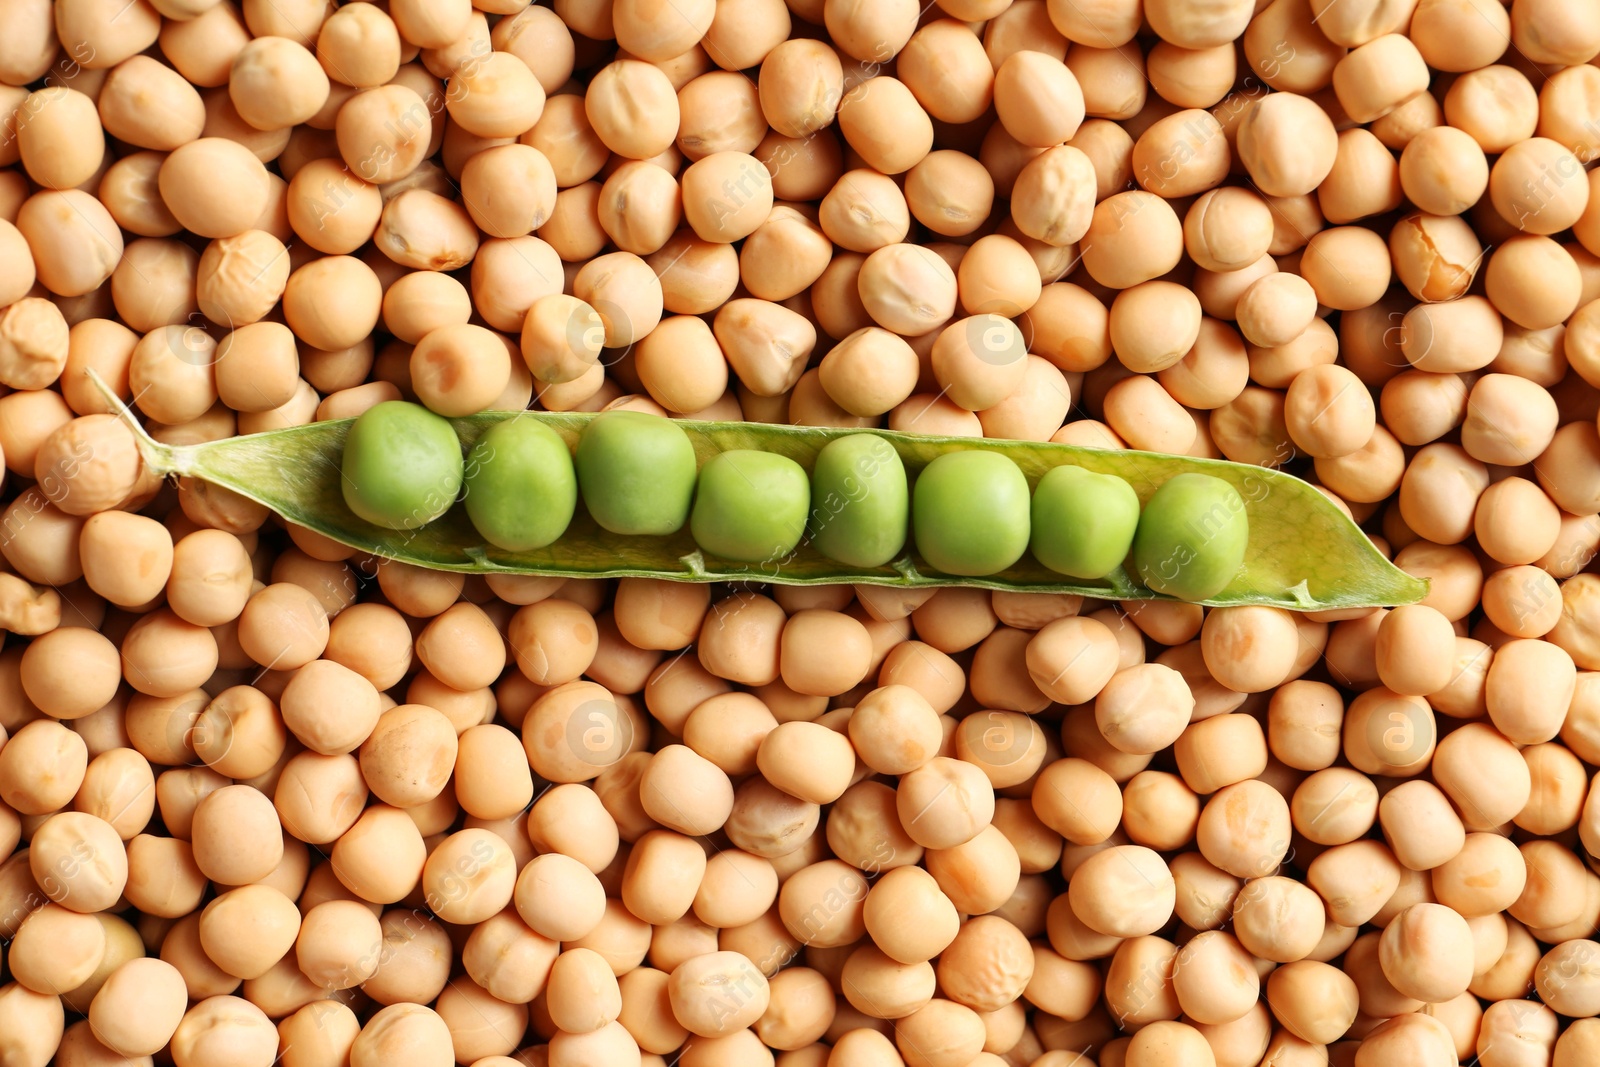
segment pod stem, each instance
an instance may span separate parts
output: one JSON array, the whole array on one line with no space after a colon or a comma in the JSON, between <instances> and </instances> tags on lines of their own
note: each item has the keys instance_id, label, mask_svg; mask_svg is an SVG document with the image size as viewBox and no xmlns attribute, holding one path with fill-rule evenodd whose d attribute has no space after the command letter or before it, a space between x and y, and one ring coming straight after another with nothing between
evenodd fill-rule
<instances>
[{"instance_id":1,"label":"pod stem","mask_svg":"<svg viewBox=\"0 0 1600 1067\"><path fill-rule=\"evenodd\" d=\"M194 468L195 446L175 446L163 444L151 437L138 420L131 407L124 402L94 368L88 368L86 372L90 381L107 403L134 435L143 461L147 468L162 476L170 475L183 476L191 474Z\"/></svg>"}]
</instances>

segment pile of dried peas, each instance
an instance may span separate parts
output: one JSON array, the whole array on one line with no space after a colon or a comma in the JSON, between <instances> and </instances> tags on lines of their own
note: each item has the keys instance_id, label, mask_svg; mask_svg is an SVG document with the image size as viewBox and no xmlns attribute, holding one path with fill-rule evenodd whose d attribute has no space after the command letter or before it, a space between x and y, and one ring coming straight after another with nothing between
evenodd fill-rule
<instances>
[{"instance_id":1,"label":"pile of dried peas","mask_svg":"<svg viewBox=\"0 0 1600 1067\"><path fill-rule=\"evenodd\" d=\"M1600 748L1600 387L1600 20L1589 0L942 0L556 0L553 9L511 0L9 0L0 9L0 631L0 1066L173 1062L176 1067L633 1067L1192 1067L1600 1063L1600 804L1588 787ZM101 373L162 441L188 443L350 415L404 397L445 415L537 405L1061 441L1276 464L1316 481L1432 590L1423 605L1322 614L1004 593L462 577L356 555L215 486L139 482L134 446L87 379Z\"/></svg>"}]
</instances>

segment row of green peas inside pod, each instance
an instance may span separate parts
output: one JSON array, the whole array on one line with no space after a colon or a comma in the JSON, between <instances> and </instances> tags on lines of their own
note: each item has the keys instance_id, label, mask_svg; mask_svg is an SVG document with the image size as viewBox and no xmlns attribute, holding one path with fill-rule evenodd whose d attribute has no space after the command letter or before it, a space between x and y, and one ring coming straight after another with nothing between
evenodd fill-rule
<instances>
[{"instance_id":1,"label":"row of green peas inside pod","mask_svg":"<svg viewBox=\"0 0 1600 1067\"><path fill-rule=\"evenodd\" d=\"M1154 592L1193 602L1222 592L1243 564L1250 535L1245 503L1231 483L1209 475L1183 472L1160 484L1144 507L1128 480L1066 464L1049 469L1032 487L1017 462L997 451L967 446L935 456L911 477L895 448L882 436L865 432L836 435L818 450L810 471L788 456L757 449L729 449L700 462L688 434L674 421L640 411L606 411L585 424L573 449L557 431L531 417L495 423L465 452L451 422L419 405L390 400L357 417L344 444L340 482L345 502L359 518L392 530L415 529L436 521L460 501L477 533L489 544L512 552L544 548L566 535L581 502L601 529L627 537L661 537L687 528L701 552L737 563L779 563L805 541L829 559L858 568L879 568L902 558L909 538L925 564L941 573L976 578L1001 573L1028 554L1052 572L1080 579L1101 579L1123 565Z\"/></svg>"}]
</instances>

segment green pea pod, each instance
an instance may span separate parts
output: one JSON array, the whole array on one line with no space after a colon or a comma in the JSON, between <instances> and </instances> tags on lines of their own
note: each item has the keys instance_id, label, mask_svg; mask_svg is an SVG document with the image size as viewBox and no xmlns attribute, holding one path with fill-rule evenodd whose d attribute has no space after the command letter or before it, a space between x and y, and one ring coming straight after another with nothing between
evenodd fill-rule
<instances>
[{"instance_id":1,"label":"green pea pod","mask_svg":"<svg viewBox=\"0 0 1600 1067\"><path fill-rule=\"evenodd\" d=\"M1076 579L1051 571L1027 554L998 575L962 577L937 573L911 547L884 566L858 567L828 559L806 540L784 557L751 564L707 560L685 528L669 536L633 537L603 531L581 507L563 536L543 548L509 552L484 543L461 506L417 530L392 530L373 525L352 514L340 491L340 459L352 420L334 420L189 446L165 446L146 436L125 407L116 405L138 435L146 464L157 473L194 477L238 492L297 524L367 553L430 568L467 572L579 577L641 576L694 582L755 581L802 585L845 582L906 588L960 585L1002 590L1073 593L1118 600L1164 599L1118 567L1101 579ZM1045 472L1064 463L1126 479L1145 503L1166 480L1186 472L1206 473L1231 483L1245 503L1250 533L1244 565L1226 587L1202 602L1213 605L1259 604L1312 611L1412 603L1427 595L1427 583L1402 572L1383 557L1362 531L1307 482L1281 472L1248 465L1143 452L1099 450L1051 443L939 437L872 430L891 445L912 477L940 454L978 450L998 452L1014 461L1033 487ZM679 421L702 464L717 453L749 448L786 456L811 473L818 451L830 441L859 431L738 422ZM574 446L591 413L487 412L451 421L467 450L486 429L512 418L537 419Z\"/></svg>"}]
</instances>

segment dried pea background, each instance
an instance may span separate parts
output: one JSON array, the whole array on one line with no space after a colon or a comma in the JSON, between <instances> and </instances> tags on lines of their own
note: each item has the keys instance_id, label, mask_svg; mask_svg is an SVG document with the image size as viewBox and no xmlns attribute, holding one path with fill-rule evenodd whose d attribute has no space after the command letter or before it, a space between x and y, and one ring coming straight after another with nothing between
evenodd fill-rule
<instances>
[{"instance_id":1,"label":"dried pea background","mask_svg":"<svg viewBox=\"0 0 1600 1067\"><path fill-rule=\"evenodd\" d=\"M1596 1063L1600 1058L1600 835L1589 793L1600 752L1600 578L1600 180L1600 8L1585 0L944 0L619 0L604 2L230 0L11 0L0 8L0 624L0 1063L483 1067L916 1067ZM93 367L166 443L193 443L346 416L399 396L457 415L532 404L1126 447L1276 466L1316 483L1431 593L1421 605L1316 615L965 590L919 593L469 577L377 563L204 482L155 485L86 376Z\"/></svg>"}]
</instances>

